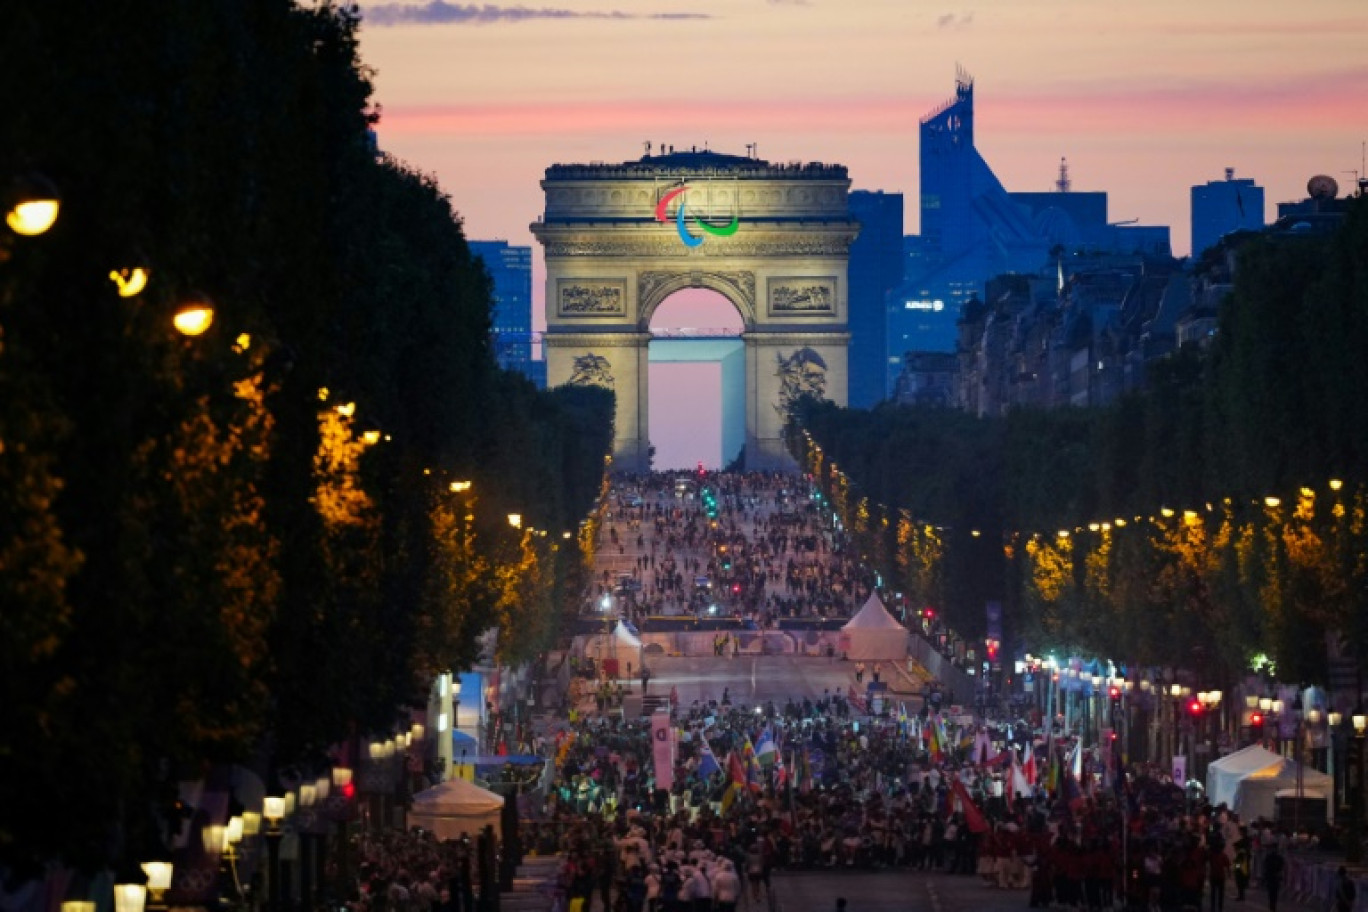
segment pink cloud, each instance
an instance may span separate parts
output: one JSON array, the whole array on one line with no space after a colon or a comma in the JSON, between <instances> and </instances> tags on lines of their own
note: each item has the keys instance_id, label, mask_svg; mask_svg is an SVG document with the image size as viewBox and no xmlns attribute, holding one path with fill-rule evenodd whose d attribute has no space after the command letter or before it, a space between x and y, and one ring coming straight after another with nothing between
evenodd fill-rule
<instances>
[{"instance_id":1,"label":"pink cloud","mask_svg":"<svg viewBox=\"0 0 1368 912\"><path fill-rule=\"evenodd\" d=\"M1333 74L1287 78L1276 81L1233 83L1198 81L1169 85L1099 84L1065 85L1022 93L1009 88L979 95L978 118L984 130L1037 132L1046 127L1072 133L1149 132L1176 129L1291 129L1354 122L1368 106L1368 66ZM534 135L593 135L608 132L677 132L703 126L712 131L739 129L780 133L843 132L907 134L933 104L923 98L872 95L860 98L701 101L669 99L571 101L566 103L518 102L385 107L379 129L382 134L485 136Z\"/></svg>"},{"instance_id":2,"label":"pink cloud","mask_svg":"<svg viewBox=\"0 0 1368 912\"><path fill-rule=\"evenodd\" d=\"M521 103L424 106L385 106L380 132L468 134L595 134L605 131L640 130L674 131L702 124L711 129L744 128L808 133L815 128L899 132L915 127L925 105L916 99L872 98L858 99L705 102L672 100L591 101L560 103Z\"/></svg>"}]
</instances>

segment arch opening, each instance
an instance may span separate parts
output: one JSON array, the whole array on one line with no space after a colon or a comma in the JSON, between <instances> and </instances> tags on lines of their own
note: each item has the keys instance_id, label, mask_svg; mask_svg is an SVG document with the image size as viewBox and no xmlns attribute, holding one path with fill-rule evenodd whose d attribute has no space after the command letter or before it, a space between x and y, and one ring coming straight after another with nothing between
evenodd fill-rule
<instances>
[{"instance_id":1,"label":"arch opening","mask_svg":"<svg viewBox=\"0 0 1368 912\"><path fill-rule=\"evenodd\" d=\"M685 288L666 295L649 317L650 343L648 377L649 440L655 451L652 465L656 470L692 469L700 464L709 469L723 468L737 457L745 441L745 357L740 335L746 328L740 309L722 293L704 288Z\"/></svg>"}]
</instances>

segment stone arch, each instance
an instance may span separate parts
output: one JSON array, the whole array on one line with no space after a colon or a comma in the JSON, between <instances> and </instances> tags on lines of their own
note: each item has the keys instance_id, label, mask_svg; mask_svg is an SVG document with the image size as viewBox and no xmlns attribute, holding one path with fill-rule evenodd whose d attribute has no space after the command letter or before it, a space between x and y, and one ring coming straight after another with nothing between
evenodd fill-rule
<instances>
[{"instance_id":1,"label":"stone arch","mask_svg":"<svg viewBox=\"0 0 1368 912\"><path fill-rule=\"evenodd\" d=\"M746 332L754 331L756 324L755 277L753 271L716 272L657 270L646 270L638 274L637 280L639 316L636 327L638 332L648 333L655 312L664 301L678 291L691 288L704 288L722 295L736 308L741 318Z\"/></svg>"},{"instance_id":2,"label":"stone arch","mask_svg":"<svg viewBox=\"0 0 1368 912\"><path fill-rule=\"evenodd\" d=\"M847 288L848 248L860 229L845 203L851 180L841 165L778 165L756 158L692 151L649 156L630 162L552 165L542 182L546 203L542 218L530 227L543 249L546 268L546 367L549 386L583 382L611 383L615 396L614 468L638 472L649 466L649 372L650 324L661 304L677 291L703 287L729 301L741 317L745 465L752 469L792 468L784 440L785 403L796 369L839 405L846 402L849 333Z\"/></svg>"}]
</instances>

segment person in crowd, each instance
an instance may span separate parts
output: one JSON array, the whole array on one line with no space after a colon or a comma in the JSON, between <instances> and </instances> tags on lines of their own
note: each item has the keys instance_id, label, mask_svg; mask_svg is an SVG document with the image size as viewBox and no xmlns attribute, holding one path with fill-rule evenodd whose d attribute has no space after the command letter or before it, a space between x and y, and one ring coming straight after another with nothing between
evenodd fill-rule
<instances>
[{"instance_id":1,"label":"person in crowd","mask_svg":"<svg viewBox=\"0 0 1368 912\"><path fill-rule=\"evenodd\" d=\"M1261 879L1267 896L1269 912L1277 912L1285 870L1285 860L1277 842L1272 842L1264 858L1261 874Z\"/></svg>"}]
</instances>

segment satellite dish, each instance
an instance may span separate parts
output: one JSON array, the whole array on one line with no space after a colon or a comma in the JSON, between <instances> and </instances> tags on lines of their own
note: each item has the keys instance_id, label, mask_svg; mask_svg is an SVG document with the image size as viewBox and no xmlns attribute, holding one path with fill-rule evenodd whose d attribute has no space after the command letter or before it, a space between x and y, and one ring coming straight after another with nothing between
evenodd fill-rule
<instances>
[{"instance_id":1,"label":"satellite dish","mask_svg":"<svg viewBox=\"0 0 1368 912\"><path fill-rule=\"evenodd\" d=\"M1319 200L1336 199L1338 192L1338 185L1334 178L1326 175L1315 175L1307 182L1307 190L1310 197Z\"/></svg>"}]
</instances>

